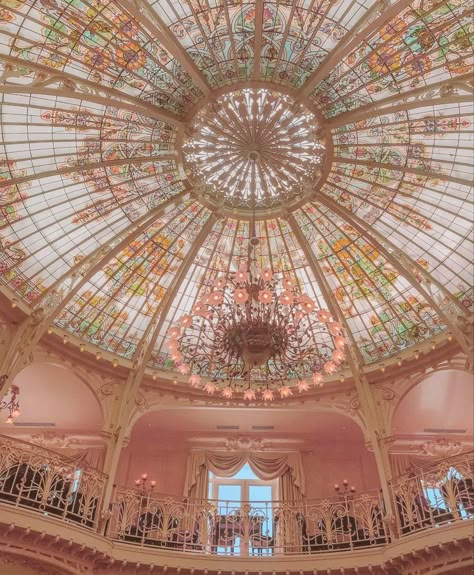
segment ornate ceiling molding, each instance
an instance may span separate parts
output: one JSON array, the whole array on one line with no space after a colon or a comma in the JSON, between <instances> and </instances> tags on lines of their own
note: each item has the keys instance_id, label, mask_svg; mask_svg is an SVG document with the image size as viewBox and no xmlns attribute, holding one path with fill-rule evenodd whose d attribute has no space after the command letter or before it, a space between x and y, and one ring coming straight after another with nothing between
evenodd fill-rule
<instances>
[{"instance_id":1,"label":"ornate ceiling molding","mask_svg":"<svg viewBox=\"0 0 474 575\"><path fill-rule=\"evenodd\" d=\"M253 452L264 451L268 446L266 440L261 438L250 437L242 436L231 438L226 439L224 443L224 447L226 451L235 452Z\"/></svg>"},{"instance_id":2,"label":"ornate ceiling molding","mask_svg":"<svg viewBox=\"0 0 474 575\"><path fill-rule=\"evenodd\" d=\"M429 441L422 444L421 448L423 452L430 456L439 458L444 457L449 457L457 455L465 449L464 445L460 442L450 440L446 439L439 439L437 440Z\"/></svg>"},{"instance_id":3,"label":"ornate ceiling molding","mask_svg":"<svg viewBox=\"0 0 474 575\"><path fill-rule=\"evenodd\" d=\"M404 435L396 437L392 437L392 441L390 445L390 450L391 454L416 455L441 459L447 457L454 456L466 451L472 450L472 438L466 435L458 434L451 438L430 435L425 433L419 433L408 436Z\"/></svg>"},{"instance_id":4,"label":"ornate ceiling molding","mask_svg":"<svg viewBox=\"0 0 474 575\"><path fill-rule=\"evenodd\" d=\"M46 430L33 433L26 433L20 429L18 430L14 429L10 434L11 436L51 450L74 449L86 449L91 448L104 447L105 443L102 434L78 433L71 433L60 431L52 431Z\"/></svg>"}]
</instances>

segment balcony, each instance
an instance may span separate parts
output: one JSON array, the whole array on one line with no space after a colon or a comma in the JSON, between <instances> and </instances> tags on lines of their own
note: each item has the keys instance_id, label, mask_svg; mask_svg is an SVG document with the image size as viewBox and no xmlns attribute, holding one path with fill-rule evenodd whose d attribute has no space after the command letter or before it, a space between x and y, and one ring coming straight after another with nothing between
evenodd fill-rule
<instances>
[{"instance_id":1,"label":"balcony","mask_svg":"<svg viewBox=\"0 0 474 575\"><path fill-rule=\"evenodd\" d=\"M136 489L115 488L109 508L103 509L103 496L107 477L95 469L46 449L6 437L0 437L0 523L4 525L1 546L21 545L29 549L56 551L57 543L62 553L80 553L94 564L109 569L114 565L153 565L177 569L200 569L204 572L273 572L282 569L291 573L313 573L316 565L330 569L372 569L378 565L389 571L447 556L465 561L466 547L472 537L474 512L473 453L467 453L417 469L393 480L390 485L391 506L395 511L393 517L386 513L388 506L379 493L339 494L333 498L318 500L255 502L189 501L171 497L140 494Z\"/></svg>"}]
</instances>

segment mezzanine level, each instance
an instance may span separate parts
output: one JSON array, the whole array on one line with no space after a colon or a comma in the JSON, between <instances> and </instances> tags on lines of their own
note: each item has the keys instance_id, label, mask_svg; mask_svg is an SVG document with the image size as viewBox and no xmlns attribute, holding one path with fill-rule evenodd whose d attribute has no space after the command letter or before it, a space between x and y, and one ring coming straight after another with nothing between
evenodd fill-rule
<instances>
[{"instance_id":1,"label":"mezzanine level","mask_svg":"<svg viewBox=\"0 0 474 575\"><path fill-rule=\"evenodd\" d=\"M60 573L76 573L81 568L93 573L260 573L325 573L378 572L393 573L448 572L450 563L460 569L471 565L469 549L472 539L474 511L473 453L463 454L416 469L393 480L390 485L392 516L386 513L388 506L378 492L340 494L331 499L259 502L194 501L158 495L140 494L136 489L116 488L110 506L104 510L103 496L107 476L89 466L46 449L3 436L0 440L0 522L3 526L1 542L4 553L31 553L55 564Z\"/></svg>"}]
</instances>

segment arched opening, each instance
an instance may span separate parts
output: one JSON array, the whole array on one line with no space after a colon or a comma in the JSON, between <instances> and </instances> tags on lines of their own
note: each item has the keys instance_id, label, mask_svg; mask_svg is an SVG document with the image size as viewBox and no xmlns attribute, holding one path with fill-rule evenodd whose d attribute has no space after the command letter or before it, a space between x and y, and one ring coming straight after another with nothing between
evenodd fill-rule
<instances>
[{"instance_id":1,"label":"arched opening","mask_svg":"<svg viewBox=\"0 0 474 575\"><path fill-rule=\"evenodd\" d=\"M254 451L300 451L306 479L306 498L316 498L334 495L334 484L347 479L359 490L376 489L380 486L374 455L367 448L362 430L352 418L333 411L282 409L234 409L222 410L207 408L191 408L181 407L149 412L138 419L133 428L128 446L123 450L117 475L117 484L130 485L144 473L157 482L157 489L160 493L181 496L183 492L188 454L194 450L228 451L246 449Z\"/></svg>"},{"instance_id":2,"label":"arched opening","mask_svg":"<svg viewBox=\"0 0 474 575\"><path fill-rule=\"evenodd\" d=\"M100 435L103 423L102 410L95 396L83 380L70 368L45 362L38 362L25 367L15 378L13 384L20 388L20 416L14 419L12 424L6 423L6 416L0 419L0 433L13 436L17 438L36 442L44 447L56 449L77 449L103 444Z\"/></svg>"},{"instance_id":3,"label":"arched opening","mask_svg":"<svg viewBox=\"0 0 474 575\"><path fill-rule=\"evenodd\" d=\"M408 391L396 408L393 420L393 429L397 443L403 443L415 445L425 441L430 441L434 439L443 439L453 441L472 441L474 430L474 393L473 378L471 374L460 370L443 370L431 374Z\"/></svg>"}]
</instances>

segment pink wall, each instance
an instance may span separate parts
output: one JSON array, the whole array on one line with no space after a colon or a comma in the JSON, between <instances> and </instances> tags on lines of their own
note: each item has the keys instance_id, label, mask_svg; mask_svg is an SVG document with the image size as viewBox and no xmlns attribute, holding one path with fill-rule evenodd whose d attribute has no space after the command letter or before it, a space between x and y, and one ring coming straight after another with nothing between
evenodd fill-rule
<instances>
[{"instance_id":1,"label":"pink wall","mask_svg":"<svg viewBox=\"0 0 474 575\"><path fill-rule=\"evenodd\" d=\"M172 444L168 442L156 442L150 441L146 443L132 441L122 452L116 479L117 485L133 486L135 480L143 473L147 473L150 480L157 480L156 493L160 493L182 497L185 478L187 459L187 453L183 444Z\"/></svg>"},{"instance_id":2,"label":"pink wall","mask_svg":"<svg viewBox=\"0 0 474 575\"><path fill-rule=\"evenodd\" d=\"M304 450L302 457L306 480L306 496L310 499L334 495L333 485L347 479L360 491L376 489L380 486L374 457L361 442L334 441L326 444L315 444L311 454ZM157 493L181 496L183 492L186 470L188 447L184 439L177 439L174 443L169 435L156 442L132 439L130 445L123 450L116 481L118 485L133 486L134 480L144 473L148 473L149 479L158 481Z\"/></svg>"},{"instance_id":3,"label":"pink wall","mask_svg":"<svg viewBox=\"0 0 474 575\"><path fill-rule=\"evenodd\" d=\"M329 444L315 446L312 453L303 453L302 457L306 480L306 497L310 499L335 495L333 487L335 483L341 484L345 478L360 492L380 488L380 483L374 456L362 443L333 442Z\"/></svg>"},{"instance_id":4,"label":"pink wall","mask_svg":"<svg viewBox=\"0 0 474 575\"><path fill-rule=\"evenodd\" d=\"M462 430L455 435L464 435L467 439L472 438L474 431L474 382L472 374L456 370L444 370L432 374L409 391L396 408L393 425L396 436L404 435L423 434L425 429L453 429ZM439 433L443 436L443 432Z\"/></svg>"}]
</instances>

